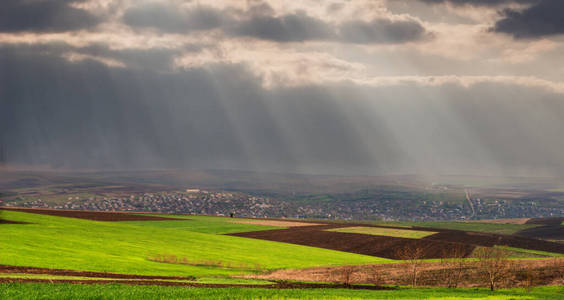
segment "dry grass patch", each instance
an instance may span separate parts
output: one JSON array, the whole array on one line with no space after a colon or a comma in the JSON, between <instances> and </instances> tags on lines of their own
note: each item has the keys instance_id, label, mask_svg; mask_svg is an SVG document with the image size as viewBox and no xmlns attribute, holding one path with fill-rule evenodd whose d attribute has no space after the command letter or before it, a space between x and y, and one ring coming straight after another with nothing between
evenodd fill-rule
<instances>
[{"instance_id":1,"label":"dry grass patch","mask_svg":"<svg viewBox=\"0 0 564 300\"><path fill-rule=\"evenodd\" d=\"M375 227L346 227L344 228L331 229L327 231L330 231L346 233L353 233L373 235L394 237L407 238L418 239L438 233L431 231L422 231L406 229L389 228Z\"/></svg>"}]
</instances>

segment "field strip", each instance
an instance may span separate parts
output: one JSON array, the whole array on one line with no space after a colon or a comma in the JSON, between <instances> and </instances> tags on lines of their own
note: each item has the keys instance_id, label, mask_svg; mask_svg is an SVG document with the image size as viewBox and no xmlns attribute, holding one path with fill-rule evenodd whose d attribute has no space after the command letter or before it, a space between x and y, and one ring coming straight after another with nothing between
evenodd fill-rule
<instances>
[{"instance_id":1,"label":"field strip","mask_svg":"<svg viewBox=\"0 0 564 300\"><path fill-rule=\"evenodd\" d=\"M14 207L13 207L0 207L1 210L15 211L61 217L66 217L99 221L145 221L168 220L182 220L182 219L167 217L162 217L150 216L142 213L138 214L131 212L108 212L92 211L70 210L44 209Z\"/></svg>"},{"instance_id":2,"label":"field strip","mask_svg":"<svg viewBox=\"0 0 564 300\"><path fill-rule=\"evenodd\" d=\"M230 221L228 222L235 223L245 224L256 225L262 225L280 227L295 227L312 226L325 225L327 224L314 223L296 222L290 221L268 220L262 220L259 219L255 220L236 220Z\"/></svg>"},{"instance_id":3,"label":"field strip","mask_svg":"<svg viewBox=\"0 0 564 300\"><path fill-rule=\"evenodd\" d=\"M271 282L271 284L244 284L210 283L188 282L137 280L117 280L113 279L103 280L78 280L56 279L17 278L4 278L0 277L0 284L5 283L47 283L54 284L58 283L85 284L115 284L115 283L131 285L147 285L170 286L178 286L202 288L252 288L275 289L342 289L344 288L360 290L394 290L397 288L372 285L350 285L331 283L311 283L299 282L279 281Z\"/></svg>"},{"instance_id":4,"label":"field strip","mask_svg":"<svg viewBox=\"0 0 564 300\"><path fill-rule=\"evenodd\" d=\"M339 232L344 233L354 233L372 235L405 238L418 239L432 235L439 232L425 231L421 231L406 229L397 229L377 227L359 227L348 227L332 229L328 229L327 231Z\"/></svg>"},{"instance_id":5,"label":"field strip","mask_svg":"<svg viewBox=\"0 0 564 300\"><path fill-rule=\"evenodd\" d=\"M476 220L468 221L466 222L475 223L482 223L501 224L517 224L522 225L527 223L532 218L512 218L508 219L494 219Z\"/></svg>"}]
</instances>

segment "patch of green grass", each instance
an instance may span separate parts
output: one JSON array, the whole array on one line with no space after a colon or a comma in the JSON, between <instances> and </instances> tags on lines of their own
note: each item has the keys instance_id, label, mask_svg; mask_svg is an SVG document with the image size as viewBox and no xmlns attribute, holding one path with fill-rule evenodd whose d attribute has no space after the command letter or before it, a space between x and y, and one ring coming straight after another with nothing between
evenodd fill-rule
<instances>
[{"instance_id":1,"label":"patch of green grass","mask_svg":"<svg viewBox=\"0 0 564 300\"><path fill-rule=\"evenodd\" d=\"M419 239L436 233L438 232L422 231L403 229L388 228L370 227L346 227L344 228L330 229L327 231L331 231L347 233L355 233L373 235L385 236L406 238Z\"/></svg>"},{"instance_id":2,"label":"patch of green grass","mask_svg":"<svg viewBox=\"0 0 564 300\"><path fill-rule=\"evenodd\" d=\"M468 231L484 232L486 233L505 234L510 235L522 230L536 227L539 225L529 224L505 224L489 223L467 222L443 221L438 221L436 222L369 222L369 224L395 226L414 226L430 228L446 229L450 229Z\"/></svg>"},{"instance_id":3,"label":"patch of green grass","mask_svg":"<svg viewBox=\"0 0 564 300\"><path fill-rule=\"evenodd\" d=\"M383 290L379 291L343 289L294 289L284 290L233 288L203 288L152 286L131 286L119 284L95 285L51 284L24 283L14 283L10 284L0 284L0 298L5 299L260 299L412 299L477 299L500 300L534 300L539 299L552 300L561 299L564 292L564 287L558 286L533 288L529 293L523 289L500 290L493 292L483 289L457 289L435 288L403 288L396 290Z\"/></svg>"},{"instance_id":4,"label":"patch of green grass","mask_svg":"<svg viewBox=\"0 0 564 300\"><path fill-rule=\"evenodd\" d=\"M564 257L564 254L548 252L544 251L533 250L520 248L516 248L505 246L497 246L496 244L495 248L498 248L518 253L523 254L526 258L527 254L530 257Z\"/></svg>"},{"instance_id":5,"label":"patch of green grass","mask_svg":"<svg viewBox=\"0 0 564 300\"><path fill-rule=\"evenodd\" d=\"M370 264L392 262L392 260L318 248L246 238L190 231L189 224L197 224L193 221L159 221L158 226L149 225L150 221L140 223L130 222L101 222L71 218L67 218L10 211L3 211L3 218L14 221L28 222L34 224L1 224L0 245L0 264L65 269L134 274L209 277L248 273L254 271L207 266L199 266L163 263L147 260L151 255L166 254L186 258L191 261L219 261L235 265L244 264L260 266L266 270L286 268L300 268L352 264ZM228 223L214 228L212 224L206 229L196 226L196 231L222 232L235 228L223 226L258 226L254 225ZM165 226L165 222L171 222Z\"/></svg>"},{"instance_id":6,"label":"patch of green grass","mask_svg":"<svg viewBox=\"0 0 564 300\"><path fill-rule=\"evenodd\" d=\"M277 229L281 229L285 227L268 226L251 224L233 223L233 218L205 216L187 215L155 215L153 216L171 217L181 219L186 219L186 221L131 221L123 222L121 223L145 227L171 228L195 232L213 234L223 234L243 232ZM234 219L238 221L243 219Z\"/></svg>"}]
</instances>

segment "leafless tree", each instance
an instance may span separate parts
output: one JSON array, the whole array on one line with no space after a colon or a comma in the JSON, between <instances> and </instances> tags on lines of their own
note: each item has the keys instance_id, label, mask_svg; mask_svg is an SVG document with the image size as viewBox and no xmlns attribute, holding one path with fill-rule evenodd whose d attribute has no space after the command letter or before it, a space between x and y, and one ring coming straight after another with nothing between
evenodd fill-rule
<instances>
[{"instance_id":1,"label":"leafless tree","mask_svg":"<svg viewBox=\"0 0 564 300\"><path fill-rule=\"evenodd\" d=\"M495 290L497 283L506 278L509 273L510 266L508 260L508 252L502 249L486 247L481 247L476 250L475 255L478 260L476 264L476 267L479 274L489 286L491 291Z\"/></svg>"},{"instance_id":2,"label":"leafless tree","mask_svg":"<svg viewBox=\"0 0 564 300\"><path fill-rule=\"evenodd\" d=\"M401 259L407 261L408 272L408 276L413 287L417 286L417 282L419 270L419 267L422 263L424 258L425 252L425 248L419 245L409 245L405 247L398 250L397 256Z\"/></svg>"},{"instance_id":3,"label":"leafless tree","mask_svg":"<svg viewBox=\"0 0 564 300\"><path fill-rule=\"evenodd\" d=\"M376 268L372 268L368 274L367 275L367 282L379 286L377 285L382 285L384 282L384 278L382 272Z\"/></svg>"},{"instance_id":4,"label":"leafless tree","mask_svg":"<svg viewBox=\"0 0 564 300\"><path fill-rule=\"evenodd\" d=\"M465 259L465 255L466 253L464 247L461 245L457 245L453 248L449 249L445 249L443 252L443 258L441 258L441 263L442 267L441 272L442 278L445 285L450 288L456 288L459 284L462 278L463 272L467 267L467 263Z\"/></svg>"},{"instance_id":5,"label":"leafless tree","mask_svg":"<svg viewBox=\"0 0 564 300\"><path fill-rule=\"evenodd\" d=\"M346 266L341 268L342 281L346 286L350 286L352 279L352 278L354 271L354 267L352 266Z\"/></svg>"}]
</instances>

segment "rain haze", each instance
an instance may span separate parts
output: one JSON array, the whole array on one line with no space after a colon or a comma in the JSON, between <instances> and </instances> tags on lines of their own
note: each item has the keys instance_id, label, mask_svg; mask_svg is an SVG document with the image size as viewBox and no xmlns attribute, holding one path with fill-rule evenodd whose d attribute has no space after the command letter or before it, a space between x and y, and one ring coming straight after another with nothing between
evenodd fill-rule
<instances>
[{"instance_id":1,"label":"rain haze","mask_svg":"<svg viewBox=\"0 0 564 300\"><path fill-rule=\"evenodd\" d=\"M454 174L564 176L564 18L564 0L378 0L336 1L256 1L4 0L0 12L0 132L1 158L6 164L72 169L212 169L315 174Z\"/></svg>"}]
</instances>

